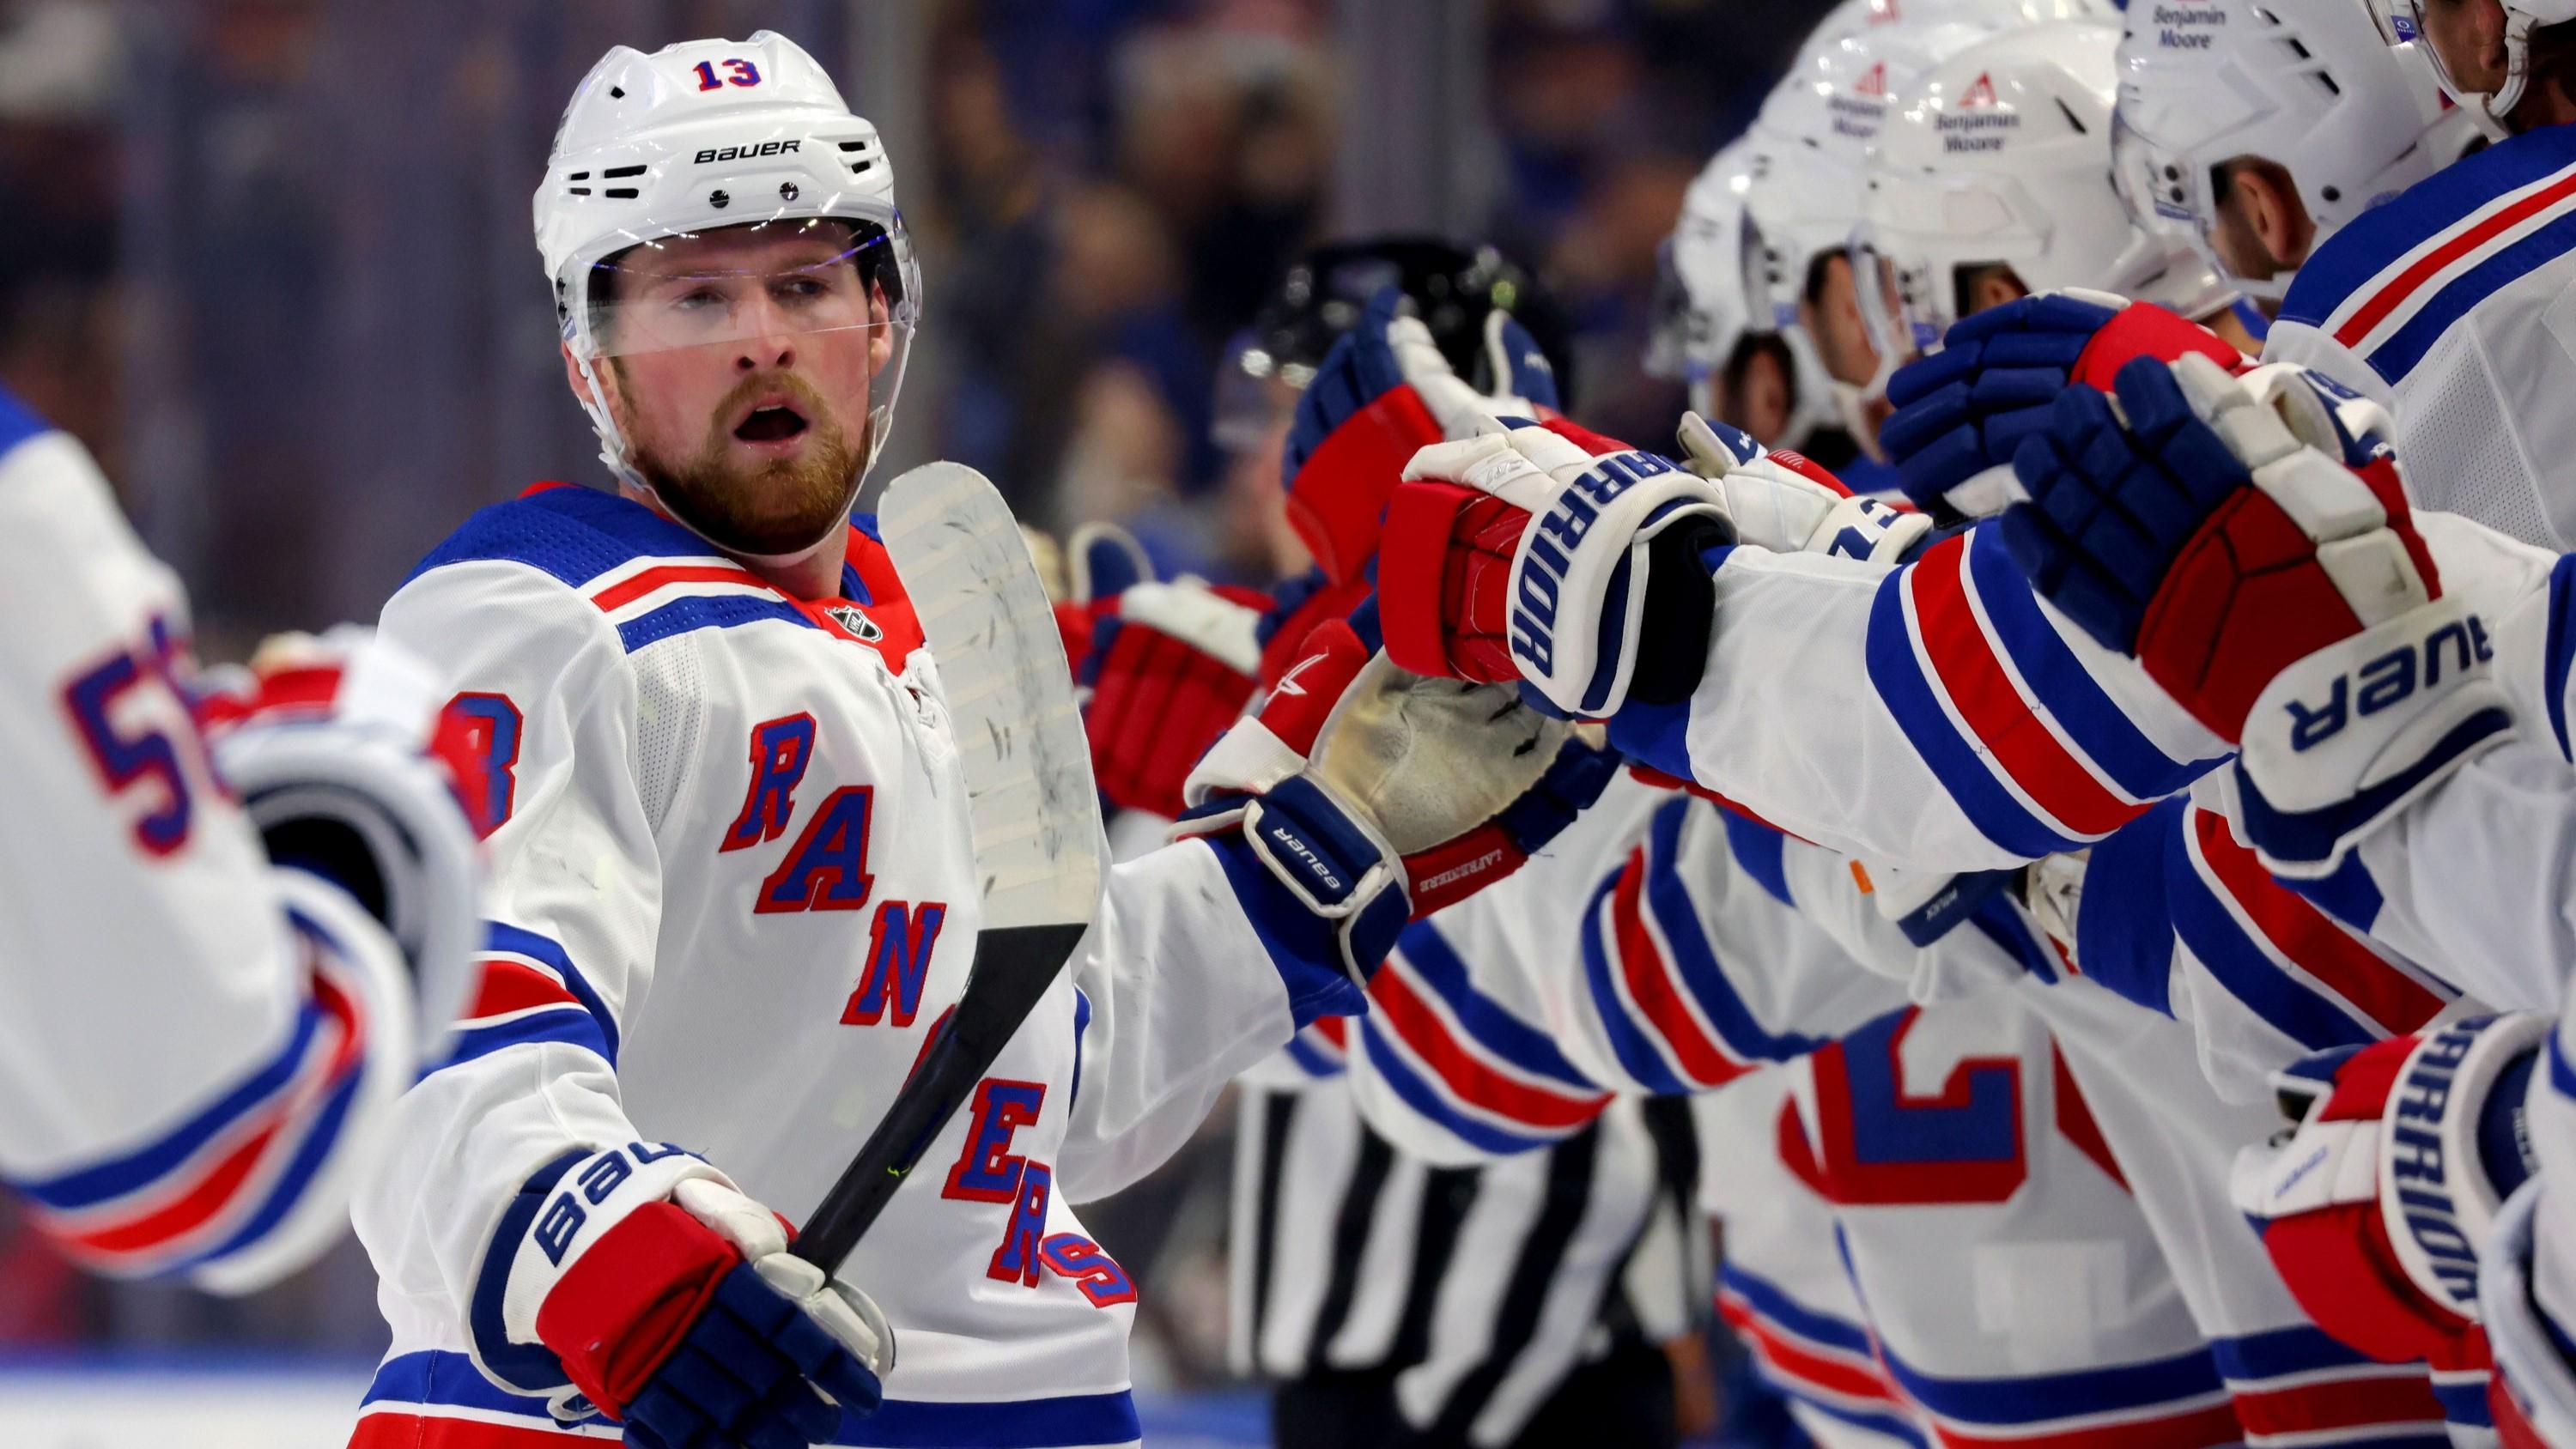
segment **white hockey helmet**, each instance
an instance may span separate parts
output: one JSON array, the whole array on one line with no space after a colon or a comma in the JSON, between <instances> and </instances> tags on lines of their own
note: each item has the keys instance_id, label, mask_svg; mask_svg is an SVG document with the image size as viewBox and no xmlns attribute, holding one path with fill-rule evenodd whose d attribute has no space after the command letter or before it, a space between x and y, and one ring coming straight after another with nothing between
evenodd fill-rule
<instances>
[{"instance_id":1,"label":"white hockey helmet","mask_svg":"<svg viewBox=\"0 0 2576 1449\"><path fill-rule=\"evenodd\" d=\"M2363 0L2390 45L2420 44L2444 90L2472 114L2483 133L2500 140L2506 133L2506 121L2527 90L2530 55L2528 38L2534 29L2576 20L2576 0L2497 0L2505 24L2506 78L2501 88L2491 93L2466 90L2458 81L2442 52L2446 45L2474 44L2474 37L2460 33L2459 0Z\"/></svg>"},{"instance_id":2,"label":"white hockey helmet","mask_svg":"<svg viewBox=\"0 0 2576 1449\"><path fill-rule=\"evenodd\" d=\"M1745 265L1748 257L1744 195L1751 181L1750 143L1741 138L1718 151L1685 191L1681 216L1658 255L1659 273L1644 369L1651 376L1685 381L1693 409L1710 416L1713 380L1747 332L1771 330L1772 322L1767 297L1758 301Z\"/></svg>"},{"instance_id":3,"label":"white hockey helmet","mask_svg":"<svg viewBox=\"0 0 2576 1449\"><path fill-rule=\"evenodd\" d=\"M622 45L609 51L582 80L564 112L533 207L536 239L555 298L563 337L592 394L583 401L601 440L603 461L626 483L650 492L602 395L596 363L603 358L690 347L735 346L752 337L886 329L890 350L867 376L868 447L847 489L851 500L886 435L921 301L919 272L894 195L892 169L874 125L852 114L824 68L792 41L764 29L741 41L714 39L673 44L649 55ZM667 280L652 258L669 242L718 231L752 231L784 241L841 223L831 260L768 276L701 274L723 295L694 300L686 323L670 308L620 310L612 284L621 273ZM796 298L824 289L818 300L795 308L754 303L793 284Z\"/></svg>"},{"instance_id":4,"label":"white hockey helmet","mask_svg":"<svg viewBox=\"0 0 2576 1449\"><path fill-rule=\"evenodd\" d=\"M2286 169L2322 241L2355 217L2460 157L2475 134L2466 112L2447 106L2420 46L2389 49L2365 12L2344 0L2200 0L2192 6L2133 9L2120 45L2115 174L2140 223L2186 238L2242 292L2278 301L2296 269L2262 279L2231 274L2209 239L2221 202L2220 168L2241 157L2265 159Z\"/></svg>"},{"instance_id":5,"label":"white hockey helmet","mask_svg":"<svg viewBox=\"0 0 2576 1449\"><path fill-rule=\"evenodd\" d=\"M2031 291L2083 287L2159 303L2193 318L2225 306L2231 295L2212 271L2179 240L2152 235L2135 223L2114 187L2111 165L2115 28L2067 21L2015 30L1962 50L1925 77L1916 99L1888 126L1875 155L1852 244L1857 287L1884 375L1912 355L1931 350L1962 311L1965 273L2003 264Z\"/></svg>"}]
</instances>

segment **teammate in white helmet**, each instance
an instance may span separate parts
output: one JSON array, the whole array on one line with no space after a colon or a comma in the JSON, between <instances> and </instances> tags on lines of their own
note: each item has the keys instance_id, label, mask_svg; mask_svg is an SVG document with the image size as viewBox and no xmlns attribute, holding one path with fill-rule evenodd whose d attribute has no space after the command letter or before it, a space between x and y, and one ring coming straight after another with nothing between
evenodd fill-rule
<instances>
[{"instance_id":1,"label":"teammate in white helmet","mask_svg":"<svg viewBox=\"0 0 2576 1449\"><path fill-rule=\"evenodd\" d=\"M2274 316L2303 261L2348 222L2461 157L2477 140L2468 113L2445 103L2421 46L2389 48L2364 10L2347 0L2207 0L2190 6L2140 7L2127 13L2121 41L2115 163L2121 188L2143 225L2167 225L2194 244L2229 283Z\"/></svg>"},{"instance_id":2,"label":"teammate in white helmet","mask_svg":"<svg viewBox=\"0 0 2576 1449\"><path fill-rule=\"evenodd\" d=\"M764 33L605 55L572 96L533 208L571 390L594 421L618 492L548 487L477 514L426 559L385 608L382 629L438 666L458 717L482 722L494 803L483 983L451 1055L401 1102L404 1150L377 1171L354 1210L394 1336L356 1430L355 1444L553 1445L560 1424L638 1444L1122 1444L1138 1439L1125 1347L1135 1287L1067 1206L1131 1182L1184 1138L1222 1085L1320 1013L1349 1008L1415 899L1405 853L1440 844L1498 781L1545 769L1561 731L1502 701L1407 689L1342 631L1327 637L1269 711L1220 744L1194 837L1112 871L1094 930L836 1278L790 1255L786 1226L812 1211L894 1097L965 984L982 909L966 792L939 674L891 560L851 504L889 425L921 290L882 141L802 49ZM1391 772L1431 793L1381 791Z\"/></svg>"},{"instance_id":3,"label":"teammate in white helmet","mask_svg":"<svg viewBox=\"0 0 2576 1449\"><path fill-rule=\"evenodd\" d=\"M0 1178L24 1201L33 1224L76 1264L116 1276L173 1276L213 1292L249 1292L304 1266L342 1236L352 1184L387 1143L397 1097L444 1042L464 989L474 920L473 838L446 776L423 751L438 710L425 682L385 651L309 642L268 652L266 679L214 702L187 657L188 607L176 580L133 536L86 451L0 390L0 571L9 581L9 626L0 640L0 751L10 762L11 809L0 817Z\"/></svg>"},{"instance_id":4,"label":"teammate in white helmet","mask_svg":"<svg viewBox=\"0 0 2576 1449\"><path fill-rule=\"evenodd\" d=\"M2197 256L2136 224L2112 184L2110 163L2117 31L2082 21L2018 29L1959 51L1921 81L1919 96L1886 130L1874 155L1853 252L1859 305L1883 379L1898 365L1934 347L1952 322L2034 292L2074 286L2162 303L2190 317L2219 316L2223 336L2235 325L2227 310L2233 296Z\"/></svg>"}]
</instances>

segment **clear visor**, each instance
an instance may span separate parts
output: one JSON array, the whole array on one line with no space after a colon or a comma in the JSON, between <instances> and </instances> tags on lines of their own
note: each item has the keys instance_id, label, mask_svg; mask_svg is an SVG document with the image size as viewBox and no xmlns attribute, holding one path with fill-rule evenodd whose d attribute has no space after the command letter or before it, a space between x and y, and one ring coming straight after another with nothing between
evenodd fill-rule
<instances>
[{"instance_id":1,"label":"clear visor","mask_svg":"<svg viewBox=\"0 0 2576 1449\"><path fill-rule=\"evenodd\" d=\"M2491 105L2498 114L2510 107L2510 98L2518 98L2528 61L2527 46L2495 0L2363 0L2391 46L2412 44L2428 57L2445 92L2464 103L2472 96L2498 97ZM2498 75L2484 55L2481 31L2492 25L2502 28L2507 36L2505 74Z\"/></svg>"},{"instance_id":2,"label":"clear visor","mask_svg":"<svg viewBox=\"0 0 2576 1449\"><path fill-rule=\"evenodd\" d=\"M843 449L864 466L883 445L901 384L916 312L918 284L901 249L880 223L845 218L795 218L672 234L621 251L590 269L585 308L590 349L613 368L627 446L638 426L668 447L677 439L715 456L741 445L760 455L792 459L812 447Z\"/></svg>"},{"instance_id":3,"label":"clear visor","mask_svg":"<svg viewBox=\"0 0 2576 1449\"><path fill-rule=\"evenodd\" d=\"M912 309L886 233L873 225L825 218L761 223L663 237L623 251L593 267L589 280L589 326L595 354L613 357L742 344L806 335L908 328Z\"/></svg>"},{"instance_id":4,"label":"clear visor","mask_svg":"<svg viewBox=\"0 0 2576 1449\"><path fill-rule=\"evenodd\" d=\"M1940 282L1939 267L1928 259L1910 258L1867 222L1856 228L1847 251L1857 304L1870 344L1879 356L1881 379L1907 361L1936 349L1952 318L1952 304Z\"/></svg>"}]
</instances>

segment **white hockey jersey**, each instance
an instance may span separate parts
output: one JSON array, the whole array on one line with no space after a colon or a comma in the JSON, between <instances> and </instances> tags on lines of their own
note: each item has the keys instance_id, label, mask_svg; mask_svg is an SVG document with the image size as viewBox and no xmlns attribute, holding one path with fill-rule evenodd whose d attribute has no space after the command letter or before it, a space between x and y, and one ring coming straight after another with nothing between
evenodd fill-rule
<instances>
[{"instance_id":1,"label":"white hockey jersey","mask_svg":"<svg viewBox=\"0 0 2576 1449\"><path fill-rule=\"evenodd\" d=\"M2555 126L2516 136L2460 160L2338 230L2302 267L2266 340L2263 359L2310 365L2392 408L2411 496L2424 508L2460 513L2522 540L2554 549L2576 548L2576 480L2564 461L2576 455L2576 414L2565 403L2576 386L2576 127Z\"/></svg>"},{"instance_id":2,"label":"white hockey jersey","mask_svg":"<svg viewBox=\"0 0 2576 1449\"><path fill-rule=\"evenodd\" d=\"M453 1056L403 1099L403 1151L369 1184L355 1210L394 1338L353 1442L404 1445L433 1428L454 1444L561 1443L541 1399L503 1392L475 1371L499 1283L483 1266L501 1209L548 1163L605 1145L669 1142L703 1155L790 1222L809 1214L878 1119L965 982L980 909L965 798L935 667L883 550L856 525L839 599L792 600L634 501L558 485L479 513L427 559L385 608L381 630L447 670L494 775L489 952L482 991ZM1086 944L842 1270L885 1309L900 1346L878 1413L846 1422L837 1444L1088 1445L1136 1440L1126 1349L1135 1286L1084 1232L1070 1205L1128 1184L1183 1140L1229 1077L1274 1050L1347 980L1298 951L1331 949L1265 872L1218 841L1179 844L1113 869ZM618 1426L593 1420L575 1432L613 1439Z\"/></svg>"},{"instance_id":3,"label":"white hockey jersey","mask_svg":"<svg viewBox=\"0 0 2576 1449\"><path fill-rule=\"evenodd\" d=\"M11 809L0 813L0 1175L31 1205L34 1221L83 1266L124 1275L184 1273L203 1286L246 1290L300 1266L340 1237L356 1161L377 1142L415 1063L404 963L387 936L340 891L298 871L272 870L247 819L215 776L190 709L186 603L175 577L142 549L85 451L0 391L0 587L8 622L0 634L0 756L9 760Z\"/></svg>"},{"instance_id":4,"label":"white hockey jersey","mask_svg":"<svg viewBox=\"0 0 2576 1449\"><path fill-rule=\"evenodd\" d=\"M1625 783L1527 869L1538 874L1411 929L1375 979L1351 1056L1358 1099L1380 1129L1426 1155L1503 1151L1564 1135L1617 1093L1709 1091L1770 1062L1789 1061L1800 1110L1781 1125L1781 1152L1838 1214L1840 1241L1884 1365L1905 1402L1947 1442L2061 1433L2077 1438L2245 1433L2260 1442L2311 1444L2440 1434L2440 1416L2419 1369L2369 1364L2317 1333L2281 1286L2226 1193L2233 1152L2274 1124L2270 1106L2228 1106L2199 1078L2192 1033L2080 979L2069 979L2019 907L1998 896L1935 947L1916 948L1865 899L1849 862L1708 803ZM1890 978L1985 984L1961 999L1910 1009Z\"/></svg>"}]
</instances>

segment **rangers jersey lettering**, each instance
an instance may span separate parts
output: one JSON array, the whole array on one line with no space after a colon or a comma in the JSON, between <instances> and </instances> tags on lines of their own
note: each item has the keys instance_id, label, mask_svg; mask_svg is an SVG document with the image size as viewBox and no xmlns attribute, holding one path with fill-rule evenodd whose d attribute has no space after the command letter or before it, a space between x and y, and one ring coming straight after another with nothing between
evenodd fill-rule
<instances>
[{"instance_id":1,"label":"rangers jersey lettering","mask_svg":"<svg viewBox=\"0 0 2576 1449\"><path fill-rule=\"evenodd\" d=\"M481 512L426 560L386 607L382 630L440 664L493 742L492 916L483 988L455 1052L402 1102L404 1150L373 1179L355 1211L395 1337L358 1432L359 1444L408 1443L430 1423L462 1445L553 1435L542 1398L498 1393L471 1365L498 1313L478 1272L498 1209L538 1167L572 1150L666 1141L702 1155L791 1222L811 1212L895 1093L963 986L980 913L965 796L936 669L883 549L856 525L838 599L793 600L633 501L557 486ZM1083 1230L1070 1205L1132 1182L1184 1139L1229 1076L1279 1048L1297 1026L1281 972L1330 972L1300 956L1290 908L1262 869L1192 841L1113 869L1095 931L845 1268L896 1324L902 1349L880 1413L848 1422L838 1442L1116 1444L1138 1437L1125 1360L1133 1283Z\"/></svg>"}]
</instances>

